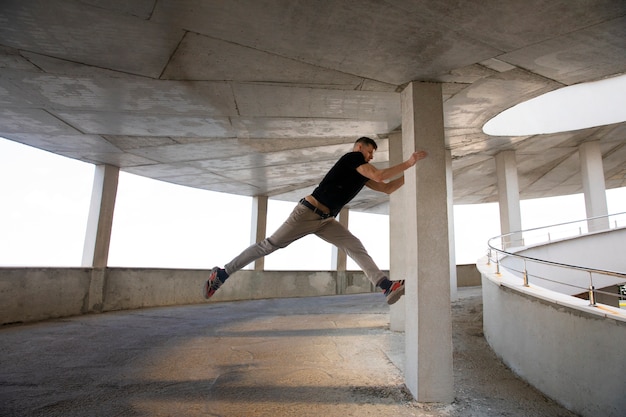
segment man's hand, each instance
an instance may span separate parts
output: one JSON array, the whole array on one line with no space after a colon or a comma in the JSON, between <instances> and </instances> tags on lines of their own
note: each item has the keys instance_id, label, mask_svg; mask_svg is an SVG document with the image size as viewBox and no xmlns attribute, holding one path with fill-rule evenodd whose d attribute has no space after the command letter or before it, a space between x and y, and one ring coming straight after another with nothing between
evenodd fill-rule
<instances>
[{"instance_id":1,"label":"man's hand","mask_svg":"<svg viewBox=\"0 0 626 417\"><path fill-rule=\"evenodd\" d=\"M405 162L407 162L409 167L411 167L415 165L419 160L426 158L428 152L424 151L417 151L413 153L412 153L411 157Z\"/></svg>"}]
</instances>

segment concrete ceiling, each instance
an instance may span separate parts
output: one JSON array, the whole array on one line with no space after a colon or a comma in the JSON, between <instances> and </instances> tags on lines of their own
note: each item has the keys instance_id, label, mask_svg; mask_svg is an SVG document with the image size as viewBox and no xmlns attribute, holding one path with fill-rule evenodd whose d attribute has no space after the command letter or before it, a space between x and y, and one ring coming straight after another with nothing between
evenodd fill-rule
<instances>
[{"instance_id":1,"label":"concrete ceiling","mask_svg":"<svg viewBox=\"0 0 626 417\"><path fill-rule=\"evenodd\" d=\"M483 124L502 111L518 103L567 85L602 79L626 72L626 0L504 0L490 3L483 0L341 0L252 0L230 1L175 0L1 0L0 5L0 133L2 137L90 163L115 165L127 172L187 186L242 195L267 195L272 198L295 201L310 191L339 156L350 150L355 138L366 135L377 139L380 146L374 161L382 167L387 166L387 135L401 127L400 92L409 81L443 82L446 140L453 158L455 204L498 201L494 155L503 150L516 150L522 199L582 192L577 146L588 140L601 140L607 189L626 186L626 123L564 133L518 137L493 137L482 133ZM352 209L386 213L387 196L364 190L353 202Z\"/></svg>"}]
</instances>

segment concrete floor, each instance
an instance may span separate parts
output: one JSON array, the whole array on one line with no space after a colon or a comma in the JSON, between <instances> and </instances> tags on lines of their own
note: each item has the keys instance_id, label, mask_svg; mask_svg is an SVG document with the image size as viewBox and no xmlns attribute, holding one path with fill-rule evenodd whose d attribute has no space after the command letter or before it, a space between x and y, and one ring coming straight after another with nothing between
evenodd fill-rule
<instances>
[{"instance_id":1,"label":"concrete floor","mask_svg":"<svg viewBox=\"0 0 626 417\"><path fill-rule=\"evenodd\" d=\"M575 416L514 376L493 354L482 336L482 305L480 287L459 290L459 300L453 304L455 402L449 405L423 404L414 401L402 383L403 334L388 330L388 308L380 294L228 302L91 315L2 328L0 334L0 415L7 416L417 416Z\"/></svg>"}]
</instances>

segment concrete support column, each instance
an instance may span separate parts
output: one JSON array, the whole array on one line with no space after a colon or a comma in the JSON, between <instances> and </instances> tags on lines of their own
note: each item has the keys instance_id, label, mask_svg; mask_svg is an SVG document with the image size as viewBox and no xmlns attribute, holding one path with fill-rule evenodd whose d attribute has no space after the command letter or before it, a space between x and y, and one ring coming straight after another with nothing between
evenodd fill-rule
<instances>
[{"instance_id":1,"label":"concrete support column","mask_svg":"<svg viewBox=\"0 0 626 417\"><path fill-rule=\"evenodd\" d=\"M521 215L519 189L515 151L504 151L499 153L495 156L499 202L501 233L506 234L521 230ZM507 236L503 240L503 245L510 246L518 246L523 244L520 234Z\"/></svg>"},{"instance_id":2,"label":"concrete support column","mask_svg":"<svg viewBox=\"0 0 626 417\"><path fill-rule=\"evenodd\" d=\"M251 236L250 243L254 244L265 239L266 235L267 224L268 196L255 196L252 200L251 229ZM261 257L254 262L254 270L259 271L264 270L264 257Z\"/></svg>"},{"instance_id":3,"label":"concrete support column","mask_svg":"<svg viewBox=\"0 0 626 417\"><path fill-rule=\"evenodd\" d=\"M95 170L90 209L88 217L86 234L83 253L82 265L86 267L102 268L106 268L108 259L113 218L119 175L119 168L108 165L98 165Z\"/></svg>"},{"instance_id":4,"label":"concrete support column","mask_svg":"<svg viewBox=\"0 0 626 417\"><path fill-rule=\"evenodd\" d=\"M453 180L452 159L451 150L446 149L446 175L447 191L448 213L448 235L450 259L450 293L451 301L455 301L458 297L457 286L457 275L456 266L455 245L454 222L454 207L453 184Z\"/></svg>"},{"instance_id":5,"label":"concrete support column","mask_svg":"<svg viewBox=\"0 0 626 417\"><path fill-rule=\"evenodd\" d=\"M332 245L332 252L331 269L338 271L347 271L347 254L343 250L336 247L337 246ZM340 212L336 219L341 224L348 229L349 223L349 209L344 207Z\"/></svg>"},{"instance_id":6,"label":"concrete support column","mask_svg":"<svg viewBox=\"0 0 626 417\"><path fill-rule=\"evenodd\" d=\"M405 172L405 188L402 217L407 231L404 243L406 249L409 274L406 282L405 377L406 384L417 401L450 403L454 400L450 287L450 263L448 229L449 225L448 212L446 168L446 154L444 134L442 92L440 84L411 82L402 93L402 127L403 155L408 155L419 149L427 150L429 156Z\"/></svg>"},{"instance_id":7,"label":"concrete support column","mask_svg":"<svg viewBox=\"0 0 626 417\"><path fill-rule=\"evenodd\" d=\"M104 290L106 283L106 270L108 259L119 173L119 168L108 165L99 165L95 167L94 178L83 251L82 266L87 267L92 267L91 277L88 295L84 301L83 308L86 312L98 312L102 310L105 295Z\"/></svg>"},{"instance_id":8,"label":"concrete support column","mask_svg":"<svg viewBox=\"0 0 626 417\"><path fill-rule=\"evenodd\" d=\"M405 235L406 229L403 219L403 211L402 203L404 198L403 195L407 188L403 186L389 196L389 226L390 240L389 244L390 256L390 280L397 280L406 279L408 272L403 243L406 239ZM393 331L404 331L405 327L405 297L402 297L398 302L390 307L390 329ZM394 132L389 135L389 165L392 166L403 162L402 143L402 132Z\"/></svg>"},{"instance_id":9,"label":"concrete support column","mask_svg":"<svg viewBox=\"0 0 626 417\"><path fill-rule=\"evenodd\" d=\"M600 145L598 141L582 143L579 148L579 156L581 167L582 182L584 194L587 218L589 218L608 215L608 207L606 197L605 181L601 150ZM608 216L601 219L588 220L588 225L589 231L606 230L609 226Z\"/></svg>"}]
</instances>

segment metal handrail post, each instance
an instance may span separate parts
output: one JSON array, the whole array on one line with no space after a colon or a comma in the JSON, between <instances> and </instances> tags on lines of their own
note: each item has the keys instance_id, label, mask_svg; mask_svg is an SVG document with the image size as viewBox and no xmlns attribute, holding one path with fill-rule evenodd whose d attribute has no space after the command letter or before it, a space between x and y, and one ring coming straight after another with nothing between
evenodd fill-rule
<instances>
[{"instance_id":1,"label":"metal handrail post","mask_svg":"<svg viewBox=\"0 0 626 417\"><path fill-rule=\"evenodd\" d=\"M526 259L522 259L524 260L524 268L523 279L524 285L525 287L529 287L528 276Z\"/></svg>"},{"instance_id":2,"label":"metal handrail post","mask_svg":"<svg viewBox=\"0 0 626 417\"><path fill-rule=\"evenodd\" d=\"M500 252L496 251L495 261L496 265L496 274L499 275L500 275L500 271L499 256L498 258L499 253Z\"/></svg>"},{"instance_id":3,"label":"metal handrail post","mask_svg":"<svg viewBox=\"0 0 626 417\"><path fill-rule=\"evenodd\" d=\"M589 296L590 306L596 306L595 293L595 287L592 285L590 285L589 288Z\"/></svg>"},{"instance_id":4,"label":"metal handrail post","mask_svg":"<svg viewBox=\"0 0 626 417\"><path fill-rule=\"evenodd\" d=\"M589 271L590 284L589 287L589 297L590 305L592 306L596 306L595 292L595 288L593 284L593 280L592 271Z\"/></svg>"}]
</instances>

